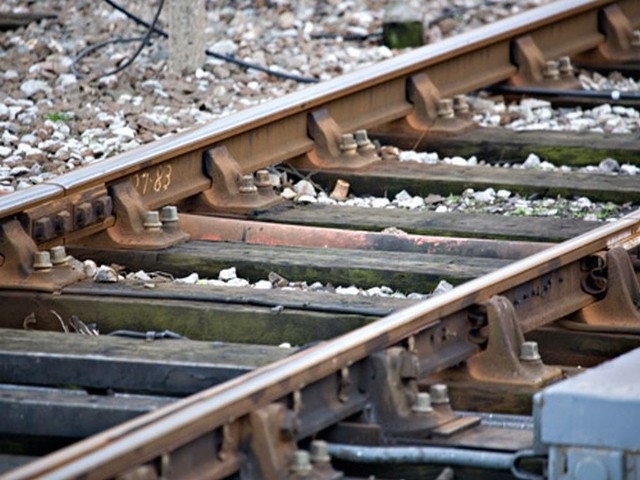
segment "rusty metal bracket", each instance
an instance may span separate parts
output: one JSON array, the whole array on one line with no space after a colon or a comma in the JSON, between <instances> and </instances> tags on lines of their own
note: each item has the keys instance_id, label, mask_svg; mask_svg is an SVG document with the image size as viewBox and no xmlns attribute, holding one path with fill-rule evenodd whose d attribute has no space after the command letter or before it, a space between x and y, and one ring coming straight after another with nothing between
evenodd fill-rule
<instances>
[{"instance_id":1,"label":"rusty metal bracket","mask_svg":"<svg viewBox=\"0 0 640 480\"><path fill-rule=\"evenodd\" d=\"M394 347L370 356L371 380L375 384L370 387L372 403L371 408L366 411L367 421L380 425L386 434L397 437L416 437L425 438L445 432L452 434L467 428L478 423L478 419L474 417L461 418L454 414L450 407L441 403L437 407L431 403L431 398L428 393L418 391L417 383L420 369L418 357L404 348Z\"/></svg>"},{"instance_id":2,"label":"rusty metal bracket","mask_svg":"<svg viewBox=\"0 0 640 480\"><path fill-rule=\"evenodd\" d=\"M606 265L596 265L598 279L603 277L603 268L606 267L606 279L603 283L606 287L606 292L601 300L582 309L571 317L572 321L590 325L615 328L620 327L628 327L640 329L640 283L634 269L633 263L628 253L624 248L616 247L609 251L606 256Z\"/></svg>"},{"instance_id":3,"label":"rusty metal bracket","mask_svg":"<svg viewBox=\"0 0 640 480\"><path fill-rule=\"evenodd\" d=\"M143 204L142 197L130 181L130 179L109 187L110 195L113 200L113 208L116 220L114 225L91 236L80 238L74 245L108 248L133 249L139 248L156 249L166 248L188 240L190 236L179 229L175 207L165 207L162 212L148 211Z\"/></svg>"},{"instance_id":4,"label":"rusty metal bracket","mask_svg":"<svg viewBox=\"0 0 640 480\"><path fill-rule=\"evenodd\" d=\"M113 210L112 201L104 186L98 186L79 193L67 196L57 201L48 203L26 210L20 214L20 220L25 230L38 244L61 243L75 235L85 235L92 231L97 231L113 223L112 214Z\"/></svg>"},{"instance_id":5,"label":"rusty metal bracket","mask_svg":"<svg viewBox=\"0 0 640 480\"><path fill-rule=\"evenodd\" d=\"M296 437L298 433L298 418L294 411L287 408L283 403L273 403L251 413L249 417L250 436L247 447L248 451L247 461L241 465L241 478L262 478L290 480L298 479L329 480L337 480L343 477L341 473L334 470L328 462L318 458L314 458L306 451L297 449L296 442Z\"/></svg>"},{"instance_id":6,"label":"rusty metal bracket","mask_svg":"<svg viewBox=\"0 0 640 480\"><path fill-rule=\"evenodd\" d=\"M558 61L551 59L546 59L530 34L516 39L511 44L511 50L512 62L518 66L518 73L509 79L508 84L517 87L532 86L552 88L581 89L581 84L575 75L569 59L565 57Z\"/></svg>"},{"instance_id":7,"label":"rusty metal bracket","mask_svg":"<svg viewBox=\"0 0 640 480\"><path fill-rule=\"evenodd\" d=\"M203 162L204 173L211 181L211 187L195 197L184 202L185 209L202 213L218 213L245 216L255 211L264 210L273 206L283 201L274 190L266 170L257 171L255 177L251 174L243 174L239 164L224 145L209 149L204 153Z\"/></svg>"},{"instance_id":8,"label":"rusty metal bracket","mask_svg":"<svg viewBox=\"0 0 640 480\"><path fill-rule=\"evenodd\" d=\"M609 67L629 63L640 62L640 40L634 31L630 21L618 5L613 4L606 7L599 12L599 27L606 40L594 49L574 56L575 62L590 68Z\"/></svg>"},{"instance_id":9,"label":"rusty metal bracket","mask_svg":"<svg viewBox=\"0 0 640 480\"><path fill-rule=\"evenodd\" d=\"M406 117L407 124L413 129L426 132L428 136L454 136L476 127L469 114L469 107L464 96L459 96L453 99L443 98L441 92L431 80L427 74L422 73L407 78L407 96L414 109L412 113Z\"/></svg>"},{"instance_id":10,"label":"rusty metal bracket","mask_svg":"<svg viewBox=\"0 0 640 480\"><path fill-rule=\"evenodd\" d=\"M373 143L369 140L366 130L359 130L354 133L345 133L333 118L326 107L309 113L307 119L308 136L314 141L315 147L303 156L291 163L297 167L303 169L315 169L320 168L324 169L337 168L348 170L360 170L381 160Z\"/></svg>"},{"instance_id":11,"label":"rusty metal bracket","mask_svg":"<svg viewBox=\"0 0 640 480\"><path fill-rule=\"evenodd\" d=\"M63 249L57 249L53 262L49 251L39 251L32 237L28 234L17 220L10 220L0 224L0 288L7 289L24 289L50 292L59 290L63 287L77 282L85 278L82 263L66 255Z\"/></svg>"},{"instance_id":12,"label":"rusty metal bracket","mask_svg":"<svg viewBox=\"0 0 640 480\"><path fill-rule=\"evenodd\" d=\"M485 345L484 349L466 360L462 366L442 373L441 381L470 381L483 383L533 387L537 388L561 377L561 369L544 365L537 351L537 345L525 341L513 304L505 296L495 296L479 305L486 317L483 328L479 323L479 309L474 309L470 318L470 341Z\"/></svg>"}]
</instances>

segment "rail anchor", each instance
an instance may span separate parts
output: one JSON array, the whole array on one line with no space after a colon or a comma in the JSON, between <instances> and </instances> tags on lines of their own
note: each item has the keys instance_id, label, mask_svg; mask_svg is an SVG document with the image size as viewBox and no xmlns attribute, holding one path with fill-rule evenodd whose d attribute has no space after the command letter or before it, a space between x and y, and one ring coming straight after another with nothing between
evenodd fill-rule
<instances>
[{"instance_id":1,"label":"rail anchor","mask_svg":"<svg viewBox=\"0 0 640 480\"><path fill-rule=\"evenodd\" d=\"M345 133L332 117L326 107L309 113L307 119L308 134L314 141L315 147L303 156L291 162L296 168L307 169L315 169L320 168L324 169L337 168L348 170L356 170L361 169L380 161L374 145L369 139L366 130L359 130L355 133Z\"/></svg>"},{"instance_id":2,"label":"rail anchor","mask_svg":"<svg viewBox=\"0 0 640 480\"><path fill-rule=\"evenodd\" d=\"M251 430L251 436L248 442L249 455L247 461L241 465L240 478L275 478L292 480L302 478L314 480L338 480L343 478L343 474L332 469L324 457L320 458L319 454L311 455L306 451L297 449L296 442L298 416L283 404L279 403L272 403L250 414L249 419Z\"/></svg>"},{"instance_id":3,"label":"rail anchor","mask_svg":"<svg viewBox=\"0 0 640 480\"><path fill-rule=\"evenodd\" d=\"M626 63L630 68L637 69L637 65L640 60L640 41L629 19L618 5L614 4L601 9L599 20L600 29L605 37L605 41L592 50L574 56L574 61L578 64L587 68L607 70L612 69L623 70Z\"/></svg>"},{"instance_id":4,"label":"rail anchor","mask_svg":"<svg viewBox=\"0 0 640 480\"><path fill-rule=\"evenodd\" d=\"M432 401L432 395L437 395L436 391L429 393L418 391L417 382L420 368L417 355L399 347L394 347L373 355L370 358L372 373L370 377L375 384L371 386L372 408L367 413L370 421L380 425L385 434L395 437L426 438L436 435L451 435L477 424L480 420L475 417L460 417L455 414L448 403L438 400Z\"/></svg>"},{"instance_id":5,"label":"rail anchor","mask_svg":"<svg viewBox=\"0 0 640 480\"><path fill-rule=\"evenodd\" d=\"M517 87L535 87L574 89L582 89L581 84L575 75L568 58L564 58L561 65L554 60L546 59L530 34L516 39L512 43L512 62L518 66L518 73L509 79L508 84Z\"/></svg>"},{"instance_id":6,"label":"rail anchor","mask_svg":"<svg viewBox=\"0 0 640 480\"><path fill-rule=\"evenodd\" d=\"M49 252L39 252L34 240L25 231L17 220L10 220L0 224L0 280L4 289L21 289L51 292L59 290L63 287L77 282L85 278L82 262L65 255L64 261L52 262Z\"/></svg>"},{"instance_id":7,"label":"rail anchor","mask_svg":"<svg viewBox=\"0 0 640 480\"><path fill-rule=\"evenodd\" d=\"M614 332L619 329L640 332L640 313L639 309L640 295L640 283L628 252L623 247L616 247L606 253L606 263L593 266L596 271L592 276L600 277L602 299L581 309L572 316L569 320L562 323L566 327L579 329L581 324L584 329L594 328Z\"/></svg>"},{"instance_id":8,"label":"rail anchor","mask_svg":"<svg viewBox=\"0 0 640 480\"><path fill-rule=\"evenodd\" d=\"M265 171L259 171L256 179L250 174L243 174L240 165L225 146L218 146L208 150L204 153L203 164L205 175L211 179L211 187L197 196L184 202L183 207L189 211L194 211L202 214L211 213L217 213L241 216L246 216L255 211L264 210L273 206L283 201L274 190Z\"/></svg>"}]
</instances>

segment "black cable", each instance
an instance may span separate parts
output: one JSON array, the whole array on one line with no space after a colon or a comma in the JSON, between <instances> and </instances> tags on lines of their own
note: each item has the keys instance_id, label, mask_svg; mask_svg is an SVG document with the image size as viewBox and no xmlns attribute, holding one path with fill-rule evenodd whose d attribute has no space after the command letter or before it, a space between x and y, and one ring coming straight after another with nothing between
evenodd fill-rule
<instances>
[{"instance_id":1,"label":"black cable","mask_svg":"<svg viewBox=\"0 0 640 480\"><path fill-rule=\"evenodd\" d=\"M495 85L483 89L492 93L542 96L565 97L581 97L602 99L616 101L628 101L640 99L640 92L625 92L617 90L607 91L569 89L561 89L529 86L521 87L516 87L505 85Z\"/></svg>"},{"instance_id":2,"label":"black cable","mask_svg":"<svg viewBox=\"0 0 640 480\"><path fill-rule=\"evenodd\" d=\"M117 43L128 43L137 41L141 41L140 45L131 57L121 65L114 69L103 73L90 80L96 80L100 78L118 73L128 67L139 55L148 44L151 36L154 32L159 18L164 5L164 0L160 0L152 21L143 37L123 38L111 39L83 49L74 59L71 66L72 73L81 79L83 75L76 69L77 63L85 56L107 45Z\"/></svg>"},{"instance_id":3,"label":"black cable","mask_svg":"<svg viewBox=\"0 0 640 480\"><path fill-rule=\"evenodd\" d=\"M293 74L275 71L267 67L235 58L235 57L214 52L205 48L205 53L209 56L231 63L233 63L244 68L257 70L278 78L296 81L300 83L316 83L320 80L310 77L304 77ZM154 24L150 24L139 17L135 15L116 3L112 0L103 0L108 4L135 22L148 28L151 32L156 33L164 38L169 38L168 34Z\"/></svg>"}]
</instances>

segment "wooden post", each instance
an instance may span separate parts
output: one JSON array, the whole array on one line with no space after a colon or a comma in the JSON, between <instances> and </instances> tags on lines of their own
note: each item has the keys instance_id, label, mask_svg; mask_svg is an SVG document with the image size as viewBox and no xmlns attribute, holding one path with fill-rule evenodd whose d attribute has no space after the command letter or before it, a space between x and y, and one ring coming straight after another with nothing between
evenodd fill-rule
<instances>
[{"instance_id":1,"label":"wooden post","mask_svg":"<svg viewBox=\"0 0 640 480\"><path fill-rule=\"evenodd\" d=\"M205 58L204 47L204 31L206 14L205 9L205 0L168 0L169 6L169 69L177 74L192 73L203 66Z\"/></svg>"}]
</instances>

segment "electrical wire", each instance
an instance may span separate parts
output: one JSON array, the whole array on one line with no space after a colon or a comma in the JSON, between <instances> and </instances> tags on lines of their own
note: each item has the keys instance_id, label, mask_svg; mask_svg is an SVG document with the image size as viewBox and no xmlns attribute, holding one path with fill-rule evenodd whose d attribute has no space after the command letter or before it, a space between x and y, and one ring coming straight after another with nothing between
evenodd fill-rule
<instances>
[{"instance_id":1,"label":"electrical wire","mask_svg":"<svg viewBox=\"0 0 640 480\"><path fill-rule=\"evenodd\" d=\"M144 26L148 29L144 37L113 39L84 49L74 60L71 68L73 73L78 75L75 66L78 60L90 53L111 43L122 43L138 41L145 39L133 57L124 65L113 71L105 73L93 78L95 79L118 72L127 67L147 44L151 35L155 33L164 38L169 38L168 34L156 25L159 16L165 0L161 0L153 21L149 23L129 11L112 0L103 0L116 10L122 13L137 24ZM278 78L289 80L293 80L300 83L316 83L320 80L312 77L306 77L279 71L257 64L238 59L233 56L217 53L205 48L206 55L227 62L235 64L243 68L257 70Z\"/></svg>"},{"instance_id":2,"label":"electrical wire","mask_svg":"<svg viewBox=\"0 0 640 480\"><path fill-rule=\"evenodd\" d=\"M152 21L143 37L123 38L112 39L93 45L82 50L74 59L71 66L72 73L81 79L83 75L77 70L76 66L79 61L87 55L110 44L121 43L129 43L139 41L141 42L137 49L130 58L116 68L92 78L94 80L121 72L129 66L139 55L142 51L149 43L150 38L154 31L164 5L164 0L160 0Z\"/></svg>"}]
</instances>

